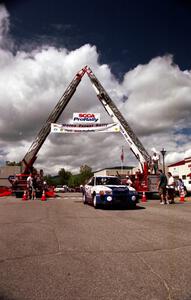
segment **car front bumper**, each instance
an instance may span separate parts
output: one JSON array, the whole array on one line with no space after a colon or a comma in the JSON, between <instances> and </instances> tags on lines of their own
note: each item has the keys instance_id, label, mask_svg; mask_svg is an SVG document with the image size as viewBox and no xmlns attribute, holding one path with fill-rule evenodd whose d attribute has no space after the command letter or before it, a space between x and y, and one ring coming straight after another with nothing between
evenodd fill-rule
<instances>
[{"instance_id":1,"label":"car front bumper","mask_svg":"<svg viewBox=\"0 0 191 300\"><path fill-rule=\"evenodd\" d=\"M105 194L103 195L97 194L96 196L96 200L98 205L105 205L109 206L116 205L128 205L132 206L136 204L138 201L138 194L134 193L127 193L129 194L123 193L125 194L119 193L121 194L114 193L116 194L109 195Z\"/></svg>"}]
</instances>

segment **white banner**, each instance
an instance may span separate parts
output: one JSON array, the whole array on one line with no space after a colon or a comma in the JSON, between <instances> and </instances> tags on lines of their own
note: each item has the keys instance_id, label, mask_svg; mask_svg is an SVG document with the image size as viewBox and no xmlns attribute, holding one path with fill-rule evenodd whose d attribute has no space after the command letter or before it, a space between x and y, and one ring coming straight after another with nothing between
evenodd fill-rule
<instances>
[{"instance_id":1,"label":"white banner","mask_svg":"<svg viewBox=\"0 0 191 300\"><path fill-rule=\"evenodd\" d=\"M100 123L100 113L73 113L73 123Z\"/></svg>"},{"instance_id":2,"label":"white banner","mask_svg":"<svg viewBox=\"0 0 191 300\"><path fill-rule=\"evenodd\" d=\"M90 132L120 132L120 128L118 124L114 123L104 124L86 124L88 125L82 124L63 124L51 123L51 133L71 133Z\"/></svg>"}]
</instances>

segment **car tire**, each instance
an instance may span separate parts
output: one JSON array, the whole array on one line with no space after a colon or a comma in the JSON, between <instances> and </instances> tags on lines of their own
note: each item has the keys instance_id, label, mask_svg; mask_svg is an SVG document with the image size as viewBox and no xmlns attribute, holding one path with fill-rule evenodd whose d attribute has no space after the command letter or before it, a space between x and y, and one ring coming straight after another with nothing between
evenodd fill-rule
<instances>
[{"instance_id":1,"label":"car tire","mask_svg":"<svg viewBox=\"0 0 191 300\"><path fill-rule=\"evenodd\" d=\"M96 196L94 194L93 199L93 205L96 210L98 207Z\"/></svg>"},{"instance_id":2,"label":"car tire","mask_svg":"<svg viewBox=\"0 0 191 300\"><path fill-rule=\"evenodd\" d=\"M87 200L85 194L83 196L83 203L86 204L87 204Z\"/></svg>"},{"instance_id":3,"label":"car tire","mask_svg":"<svg viewBox=\"0 0 191 300\"><path fill-rule=\"evenodd\" d=\"M131 203L127 205L127 208L130 209L136 209L137 205L136 207L136 203Z\"/></svg>"}]
</instances>

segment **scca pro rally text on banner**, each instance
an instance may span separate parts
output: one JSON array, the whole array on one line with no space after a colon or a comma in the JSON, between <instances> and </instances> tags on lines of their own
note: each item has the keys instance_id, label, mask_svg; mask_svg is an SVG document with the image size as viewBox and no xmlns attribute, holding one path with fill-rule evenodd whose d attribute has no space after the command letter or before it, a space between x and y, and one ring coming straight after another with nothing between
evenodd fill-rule
<instances>
[{"instance_id":1,"label":"scca pro rally text on banner","mask_svg":"<svg viewBox=\"0 0 191 300\"><path fill-rule=\"evenodd\" d=\"M81 122L96 123L100 123L100 114L98 113L73 113L73 120L74 124L75 122L77 123Z\"/></svg>"}]
</instances>

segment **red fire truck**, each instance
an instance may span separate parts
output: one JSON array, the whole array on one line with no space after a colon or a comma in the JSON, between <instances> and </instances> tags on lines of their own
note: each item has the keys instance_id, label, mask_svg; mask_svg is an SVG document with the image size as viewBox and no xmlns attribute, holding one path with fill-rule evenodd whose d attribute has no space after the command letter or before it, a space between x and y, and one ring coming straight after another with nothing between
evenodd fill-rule
<instances>
[{"instance_id":1,"label":"red fire truck","mask_svg":"<svg viewBox=\"0 0 191 300\"><path fill-rule=\"evenodd\" d=\"M129 146L131 150L139 162L140 166L140 172L134 176L134 184L137 191L142 192L157 192L157 186L158 176L149 173L150 168L151 164L151 158L140 141L131 128L108 94L105 90L92 71L88 66L84 66L75 76L56 105L41 129L37 135L35 139L22 161L22 173L17 175L11 182L13 186L14 191L18 197L22 195L25 188L26 190L26 178L33 168L33 165L37 157L38 152L49 134L51 130L51 123L56 123L58 119L62 113L72 97L76 90L81 80L85 73L87 74L90 80L99 100L110 117L112 118L113 122L118 124L121 132Z\"/></svg>"}]
</instances>

